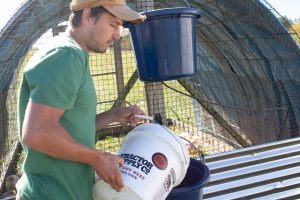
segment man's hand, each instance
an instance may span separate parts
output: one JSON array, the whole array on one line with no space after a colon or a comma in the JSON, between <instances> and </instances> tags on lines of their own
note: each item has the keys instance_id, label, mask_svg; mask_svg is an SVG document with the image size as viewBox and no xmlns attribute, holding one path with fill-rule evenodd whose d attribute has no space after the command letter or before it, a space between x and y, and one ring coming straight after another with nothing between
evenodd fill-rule
<instances>
[{"instance_id":1,"label":"man's hand","mask_svg":"<svg viewBox=\"0 0 300 200\"><path fill-rule=\"evenodd\" d=\"M136 123L142 122L142 121L146 123L148 121L144 119L139 118L134 115L145 115L144 111L140 108L137 106L130 106L128 107L123 107L112 110L113 113L117 122L119 122L122 124L128 124L132 126L136 126L138 124Z\"/></svg>"},{"instance_id":2,"label":"man's hand","mask_svg":"<svg viewBox=\"0 0 300 200\"><path fill-rule=\"evenodd\" d=\"M99 130L105 127L109 124L114 122L118 122L122 124L128 124L132 126L136 126L137 124L138 123L143 121L143 122L147 123L147 120L139 118L140 117L135 117L135 115L145 115L144 111L142 110L137 106L130 106L128 107L122 107L113 109L97 114L96 119L96 130Z\"/></svg>"},{"instance_id":3,"label":"man's hand","mask_svg":"<svg viewBox=\"0 0 300 200\"><path fill-rule=\"evenodd\" d=\"M98 151L98 154L92 166L95 170L98 175L99 176L114 189L119 192L124 186L124 185L119 168L124 165L124 161L121 157L106 152Z\"/></svg>"}]
</instances>

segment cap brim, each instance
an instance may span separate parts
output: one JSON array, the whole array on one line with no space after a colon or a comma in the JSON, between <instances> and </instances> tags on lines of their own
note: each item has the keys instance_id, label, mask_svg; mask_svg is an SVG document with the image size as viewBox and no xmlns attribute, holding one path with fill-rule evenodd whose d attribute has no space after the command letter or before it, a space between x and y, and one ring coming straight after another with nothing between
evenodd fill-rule
<instances>
[{"instance_id":1,"label":"cap brim","mask_svg":"<svg viewBox=\"0 0 300 200\"><path fill-rule=\"evenodd\" d=\"M119 18L125 21L136 23L143 22L145 18L146 17L142 15L125 5L104 5L102 6L114 15Z\"/></svg>"}]
</instances>

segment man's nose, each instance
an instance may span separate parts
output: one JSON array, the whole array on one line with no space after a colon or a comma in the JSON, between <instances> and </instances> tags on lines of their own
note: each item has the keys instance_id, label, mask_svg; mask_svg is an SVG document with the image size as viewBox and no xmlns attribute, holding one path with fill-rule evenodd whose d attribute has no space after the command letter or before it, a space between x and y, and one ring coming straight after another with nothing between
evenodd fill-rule
<instances>
[{"instance_id":1,"label":"man's nose","mask_svg":"<svg viewBox=\"0 0 300 200\"><path fill-rule=\"evenodd\" d=\"M120 28L118 29L114 32L112 36L114 40L116 40L120 39Z\"/></svg>"}]
</instances>

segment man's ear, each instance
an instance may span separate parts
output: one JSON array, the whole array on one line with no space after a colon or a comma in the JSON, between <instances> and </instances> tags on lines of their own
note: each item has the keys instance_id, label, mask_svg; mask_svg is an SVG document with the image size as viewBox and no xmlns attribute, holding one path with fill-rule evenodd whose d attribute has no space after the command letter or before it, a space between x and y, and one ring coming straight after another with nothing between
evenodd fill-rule
<instances>
[{"instance_id":1,"label":"man's ear","mask_svg":"<svg viewBox=\"0 0 300 200\"><path fill-rule=\"evenodd\" d=\"M89 22L90 19L91 21L91 9L89 8L84 8L83 11L82 15L82 19L83 23L88 22Z\"/></svg>"}]
</instances>

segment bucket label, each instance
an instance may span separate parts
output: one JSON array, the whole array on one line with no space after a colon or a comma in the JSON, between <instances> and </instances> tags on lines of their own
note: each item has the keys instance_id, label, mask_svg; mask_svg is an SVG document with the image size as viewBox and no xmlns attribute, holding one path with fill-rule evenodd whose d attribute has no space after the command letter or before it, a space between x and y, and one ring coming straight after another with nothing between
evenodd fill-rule
<instances>
[{"instance_id":1,"label":"bucket label","mask_svg":"<svg viewBox=\"0 0 300 200\"><path fill-rule=\"evenodd\" d=\"M163 181L160 185L158 189L154 195L153 198L153 200L164 200L169 193L170 193L172 188L176 181L176 177L175 172L173 168L171 168L169 172Z\"/></svg>"},{"instance_id":2,"label":"bucket label","mask_svg":"<svg viewBox=\"0 0 300 200\"><path fill-rule=\"evenodd\" d=\"M153 166L153 164L151 162L144 158L137 155L131 154L121 154L120 157L122 157L124 160L124 164L128 165L140 170L143 174L148 175L150 173ZM132 173L134 173L133 171Z\"/></svg>"},{"instance_id":3,"label":"bucket label","mask_svg":"<svg viewBox=\"0 0 300 200\"><path fill-rule=\"evenodd\" d=\"M164 154L160 153L155 153L154 155L153 153L152 160L153 164L159 169L161 170L165 170L168 166L168 160Z\"/></svg>"}]
</instances>

